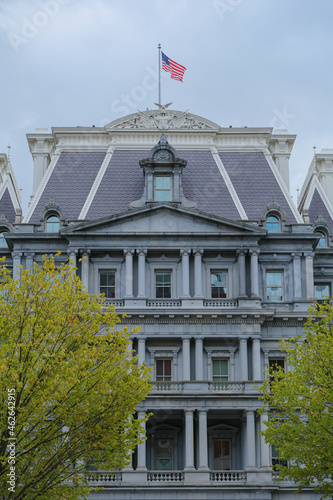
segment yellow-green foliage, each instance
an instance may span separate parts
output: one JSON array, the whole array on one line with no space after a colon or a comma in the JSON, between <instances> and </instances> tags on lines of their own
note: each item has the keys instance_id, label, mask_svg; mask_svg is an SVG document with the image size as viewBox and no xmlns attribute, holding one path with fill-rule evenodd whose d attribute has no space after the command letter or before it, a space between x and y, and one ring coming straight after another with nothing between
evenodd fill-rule
<instances>
[{"instance_id":1,"label":"yellow-green foliage","mask_svg":"<svg viewBox=\"0 0 333 500\"><path fill-rule=\"evenodd\" d=\"M268 411L269 417L266 429L263 433L267 442L279 447L280 458L289 461L288 468L280 466L281 478L289 477L300 483L301 488L317 481L317 491L331 497L333 493L333 339L333 307L332 303L317 304L309 310L311 315L306 323L305 336L281 343L281 347L287 354L287 358L290 369L284 374L282 370L272 371L262 387L262 396L267 406L262 412Z\"/></svg>"},{"instance_id":2,"label":"yellow-green foliage","mask_svg":"<svg viewBox=\"0 0 333 500\"><path fill-rule=\"evenodd\" d=\"M66 499L87 498L89 490L85 484L84 473L87 462L106 471L124 467L135 445L143 440L138 431L143 420L133 418L136 406L149 393L149 374L146 367L137 364L137 359L128 352L129 332L116 326L120 321L113 308L104 308L102 296L90 296L82 287L79 279L70 265L55 266L53 259L44 258L42 266L35 265L33 273L22 271L20 281L13 281L3 262L0 271L0 437L0 494L9 499ZM15 468L16 482L15 493L8 490L9 454L8 443L15 443ZM8 394L15 394L15 441L9 440L8 409Z\"/></svg>"}]
</instances>

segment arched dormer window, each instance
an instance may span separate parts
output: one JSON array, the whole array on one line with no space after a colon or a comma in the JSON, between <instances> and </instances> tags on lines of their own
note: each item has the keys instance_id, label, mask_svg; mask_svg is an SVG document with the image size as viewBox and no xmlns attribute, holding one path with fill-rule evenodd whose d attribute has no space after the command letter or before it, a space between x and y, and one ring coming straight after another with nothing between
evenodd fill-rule
<instances>
[{"instance_id":1,"label":"arched dormer window","mask_svg":"<svg viewBox=\"0 0 333 500\"><path fill-rule=\"evenodd\" d=\"M59 231L60 227L60 220L58 216L54 214L52 214L46 218L45 224L45 228L46 232L50 233L54 233Z\"/></svg>"},{"instance_id":2,"label":"arched dormer window","mask_svg":"<svg viewBox=\"0 0 333 500\"><path fill-rule=\"evenodd\" d=\"M266 229L268 233L281 233L284 229L284 225L286 221L286 214L282 207L278 204L275 198L271 198L270 202L263 211L261 217L261 221L263 225Z\"/></svg>"},{"instance_id":3,"label":"arched dormer window","mask_svg":"<svg viewBox=\"0 0 333 500\"><path fill-rule=\"evenodd\" d=\"M266 220L266 228L268 233L279 233L280 231L280 220L277 216L273 215L269 215Z\"/></svg>"},{"instance_id":4,"label":"arched dormer window","mask_svg":"<svg viewBox=\"0 0 333 500\"><path fill-rule=\"evenodd\" d=\"M317 248L326 248L327 246L327 234L323 231L315 231L315 234L320 235L320 239L317 245Z\"/></svg>"},{"instance_id":5,"label":"arched dormer window","mask_svg":"<svg viewBox=\"0 0 333 500\"><path fill-rule=\"evenodd\" d=\"M40 214L40 228L37 230L48 233L58 233L60 229L64 227L66 224L65 220L65 216L62 211L60 207L56 202L54 198L51 198L49 203L44 208Z\"/></svg>"},{"instance_id":6,"label":"arched dormer window","mask_svg":"<svg viewBox=\"0 0 333 500\"><path fill-rule=\"evenodd\" d=\"M0 248L8 248L8 246L7 242L5 238L5 234L9 233L8 232L8 230L5 230L1 228L0 231Z\"/></svg>"}]
</instances>

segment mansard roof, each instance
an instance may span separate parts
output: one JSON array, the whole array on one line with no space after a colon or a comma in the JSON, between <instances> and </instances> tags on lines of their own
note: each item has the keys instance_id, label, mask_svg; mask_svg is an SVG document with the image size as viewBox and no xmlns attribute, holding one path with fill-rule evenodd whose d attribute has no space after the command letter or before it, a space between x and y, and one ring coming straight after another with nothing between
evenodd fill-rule
<instances>
[{"instance_id":1,"label":"mansard roof","mask_svg":"<svg viewBox=\"0 0 333 500\"><path fill-rule=\"evenodd\" d=\"M273 197L285 212L287 224L302 222L268 149L272 129L262 128L223 129L214 123L190 113L161 109L152 111L140 112L124 117L100 128L83 128L53 129L55 150L51 163L38 189L24 222L39 224L41 214L52 197L60 207L67 220L95 220L128 210L132 202L141 198L144 188L144 176L139 162L148 157L150 149L157 144L162 132L166 134L170 146L176 149L178 156L188 163L183 172L182 187L185 198L194 202L199 211L233 220L247 220L260 222L262 213Z\"/></svg>"},{"instance_id":2,"label":"mansard roof","mask_svg":"<svg viewBox=\"0 0 333 500\"><path fill-rule=\"evenodd\" d=\"M11 224L15 223L16 214L21 214L21 197L10 161L6 154L0 154L0 213L4 216L3 220L7 220Z\"/></svg>"}]
</instances>

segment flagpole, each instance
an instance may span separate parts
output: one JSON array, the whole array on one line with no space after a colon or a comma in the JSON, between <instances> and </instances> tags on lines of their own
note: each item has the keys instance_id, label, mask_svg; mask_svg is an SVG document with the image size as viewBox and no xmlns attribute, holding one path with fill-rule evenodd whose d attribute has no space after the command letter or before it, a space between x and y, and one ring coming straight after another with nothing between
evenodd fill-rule
<instances>
[{"instance_id":1,"label":"flagpole","mask_svg":"<svg viewBox=\"0 0 333 500\"><path fill-rule=\"evenodd\" d=\"M161 45L159 42L158 47L158 103L161 104Z\"/></svg>"}]
</instances>

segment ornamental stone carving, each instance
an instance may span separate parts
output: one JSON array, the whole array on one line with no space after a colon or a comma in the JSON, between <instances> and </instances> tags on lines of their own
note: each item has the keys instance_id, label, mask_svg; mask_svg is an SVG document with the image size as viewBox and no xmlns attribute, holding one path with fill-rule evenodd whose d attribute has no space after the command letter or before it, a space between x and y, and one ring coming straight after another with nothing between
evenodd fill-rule
<instances>
[{"instance_id":1,"label":"ornamental stone carving","mask_svg":"<svg viewBox=\"0 0 333 500\"><path fill-rule=\"evenodd\" d=\"M173 129L180 130L218 130L220 126L203 118L192 114L187 111L184 112L168 110L163 106L158 110L152 110L140 111L127 117L127 119L121 121L117 120L106 126L107 129L117 130L150 129L169 130Z\"/></svg>"}]
</instances>

